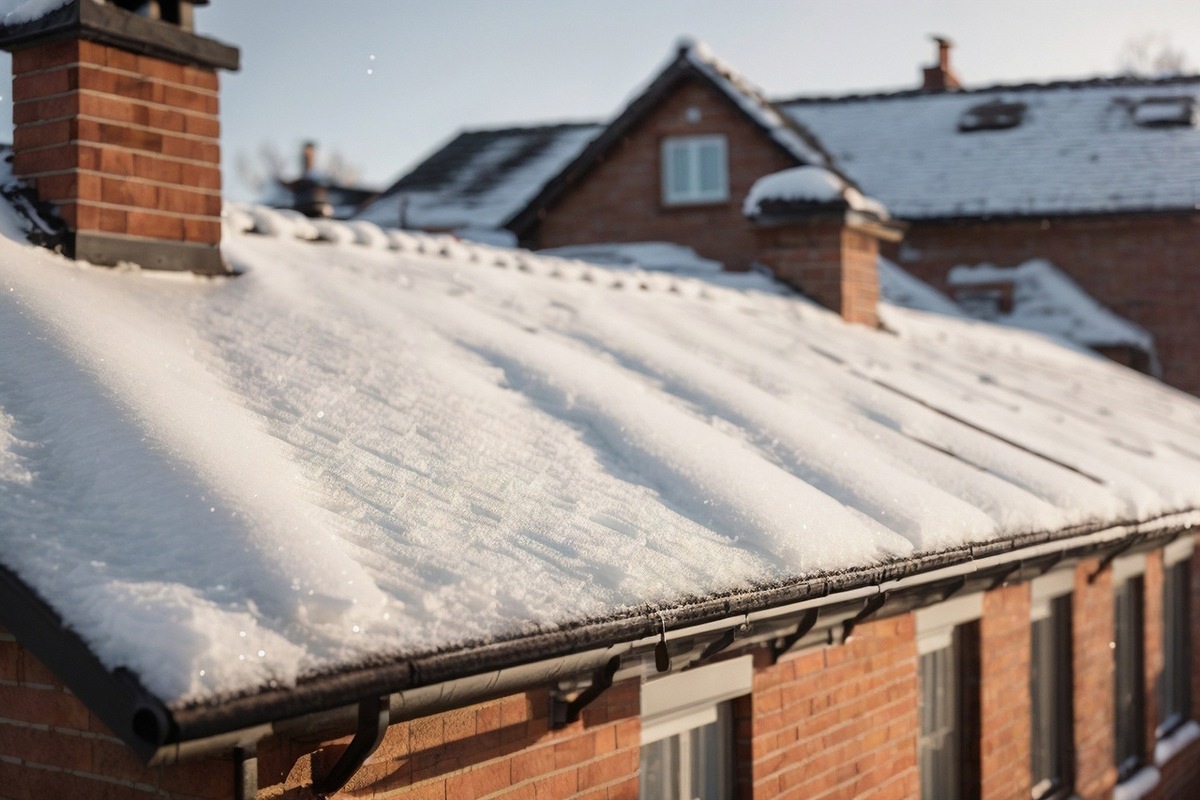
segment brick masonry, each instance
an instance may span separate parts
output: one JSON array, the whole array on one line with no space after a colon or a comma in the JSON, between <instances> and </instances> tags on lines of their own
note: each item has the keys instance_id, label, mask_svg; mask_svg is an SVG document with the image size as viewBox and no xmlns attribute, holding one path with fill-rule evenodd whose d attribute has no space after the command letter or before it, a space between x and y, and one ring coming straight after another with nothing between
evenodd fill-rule
<instances>
[{"instance_id":1,"label":"brick masonry","mask_svg":"<svg viewBox=\"0 0 1200 800\"><path fill-rule=\"evenodd\" d=\"M878 325L877 306L879 295L877 260L880 241L868 233L852 229L840 220L817 219L777 225L756 226L754 233L756 258L769 267L779 279L803 292L824 306L837 312L848 321L874 327Z\"/></svg>"},{"instance_id":2,"label":"brick masonry","mask_svg":"<svg viewBox=\"0 0 1200 800\"><path fill-rule=\"evenodd\" d=\"M917 759L919 691L915 617L906 614L858 625L848 643L802 649L773 663L766 650L755 651L753 694L734 703L740 798L897 798L917 797L920 784ZM636 800L640 737L638 683L628 680L613 687L585 709L581 720L558 731L549 730L549 692L535 690L391 726L380 748L337 798L435 798L439 800L541 800L562 798ZM147 769L9 634L0 629L0 798L7 800L84 797L106 800L214 800L233 796L233 763L219 759ZM1030 585L1013 584L984 593L980 625L979 706L967 726L978 742L982 799L1030 796ZM1111 570L1091 558L1075 567L1073 604L1076 794L1085 800L1107 800L1117 782L1113 754L1113 587ZM259 746L260 799L309 800L312 774L332 764L350 737L328 742L268 739ZM1155 696L1161 671L1162 556L1150 553L1145 575L1147 763L1153 763ZM1200 791L1200 740L1160 767L1162 778L1149 800L1197 796ZM1192 561L1194 608L1200 601L1200 557ZM1193 682L1200 697L1200 648L1193 648ZM1200 642L1200 614L1192 615L1193 641Z\"/></svg>"},{"instance_id":3,"label":"brick masonry","mask_svg":"<svg viewBox=\"0 0 1200 800\"><path fill-rule=\"evenodd\" d=\"M954 222L914 222L907 233L903 252L910 255L900 262L905 269L945 291L947 271L956 265L988 263L1011 267L1033 258L1044 258L1052 262L1108 308L1152 332L1167 382L1194 394L1200 394L1200 315L1195 314L1195 299L1200 296L1200 273L1195 256L1200 250L1200 216L1160 215Z\"/></svg>"},{"instance_id":4,"label":"brick masonry","mask_svg":"<svg viewBox=\"0 0 1200 800\"><path fill-rule=\"evenodd\" d=\"M216 246L220 240L221 187L218 110L218 76L214 70L187 66L88 41L72 40L33 45L13 52L14 173L34 185L40 199L54 203L71 231Z\"/></svg>"},{"instance_id":5,"label":"brick masonry","mask_svg":"<svg viewBox=\"0 0 1200 800\"><path fill-rule=\"evenodd\" d=\"M741 212L742 201L756 179L797 164L726 97L700 80L691 80L678 88L548 212L537 233L537 246L550 247L589 242L671 241L691 246L701 255L721 261L733 269L747 269L754 260L753 230ZM662 201L661 172L661 146L665 137L722 134L726 136L729 167L729 200L698 205L665 206ZM689 122L688 109L699 110L699 121Z\"/></svg>"}]
</instances>

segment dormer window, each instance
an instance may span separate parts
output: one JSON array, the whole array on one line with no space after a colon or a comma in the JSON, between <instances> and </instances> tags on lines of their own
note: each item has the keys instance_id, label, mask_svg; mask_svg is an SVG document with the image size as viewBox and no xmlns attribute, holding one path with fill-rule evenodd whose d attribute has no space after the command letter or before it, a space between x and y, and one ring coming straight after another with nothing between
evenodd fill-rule
<instances>
[{"instance_id":1,"label":"dormer window","mask_svg":"<svg viewBox=\"0 0 1200 800\"><path fill-rule=\"evenodd\" d=\"M728 163L726 138L722 135L702 135L704 136L670 137L664 140L662 146L662 200L665 205L683 205L722 202L729 199Z\"/></svg>"},{"instance_id":2,"label":"dormer window","mask_svg":"<svg viewBox=\"0 0 1200 800\"><path fill-rule=\"evenodd\" d=\"M1177 97L1152 97L1144 99L1131 108L1133 120L1138 126L1151 128L1174 127L1195 127L1197 118L1196 102L1194 97L1187 96Z\"/></svg>"},{"instance_id":3,"label":"dormer window","mask_svg":"<svg viewBox=\"0 0 1200 800\"><path fill-rule=\"evenodd\" d=\"M1003 130L1019 126L1023 120L1027 105L1020 102L1004 102L996 100L973 106L965 111L959 119L958 128L959 132L970 132L990 130Z\"/></svg>"}]
</instances>

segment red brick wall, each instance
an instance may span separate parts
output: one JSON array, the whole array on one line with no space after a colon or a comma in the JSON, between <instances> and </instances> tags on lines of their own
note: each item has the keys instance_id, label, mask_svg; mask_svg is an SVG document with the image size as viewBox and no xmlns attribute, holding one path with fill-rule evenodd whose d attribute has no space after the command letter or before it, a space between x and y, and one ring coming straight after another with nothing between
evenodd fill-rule
<instances>
[{"instance_id":1,"label":"red brick wall","mask_svg":"<svg viewBox=\"0 0 1200 800\"><path fill-rule=\"evenodd\" d=\"M1114 763L1114 693L1113 676L1114 658L1111 646L1114 631L1113 620L1112 568L1103 570L1091 584L1087 581L1099 566L1099 559L1088 559L1076 568L1072 610L1073 635L1076 765L1076 792L1084 798L1105 798L1116 782L1117 773Z\"/></svg>"},{"instance_id":2,"label":"red brick wall","mask_svg":"<svg viewBox=\"0 0 1200 800\"><path fill-rule=\"evenodd\" d=\"M233 762L204 761L168 767L148 768L71 693L7 632L0 627L0 798L7 800L48 800L52 798L87 798L91 800L149 800L154 797L169 800L224 800L233 794Z\"/></svg>"},{"instance_id":3,"label":"red brick wall","mask_svg":"<svg viewBox=\"0 0 1200 800\"><path fill-rule=\"evenodd\" d=\"M688 245L704 256L722 261L732 269L747 269L753 261L753 231L741 212L742 202L754 181L762 176L797 165L724 96L706 84L691 80L680 87L556 205L549 209L537 235L539 247L596 242L667 241ZM661 141L667 136L719 134L727 136L730 198L725 202L695 206L664 206L661 197ZM702 112L699 123L686 122L687 109L695 107Z\"/></svg>"},{"instance_id":4,"label":"red brick wall","mask_svg":"<svg viewBox=\"0 0 1200 800\"><path fill-rule=\"evenodd\" d=\"M769 267L780 280L802 291L822 305L835 311L849 321L874 327L878 325L877 308L879 293L877 264L878 240L868 234L849 229L840 221L815 221L757 227L755 231L755 254L758 260Z\"/></svg>"},{"instance_id":5,"label":"red brick wall","mask_svg":"<svg viewBox=\"0 0 1200 800\"><path fill-rule=\"evenodd\" d=\"M983 800L997 800L1029 796L1032 786L1030 755L1031 733L1031 704L1029 692L1031 648L1030 596L1028 584L1020 584L985 593L983 599L983 615L980 622L981 678L981 702L980 751Z\"/></svg>"},{"instance_id":6,"label":"red brick wall","mask_svg":"<svg viewBox=\"0 0 1200 800\"><path fill-rule=\"evenodd\" d=\"M628 682L614 686L585 708L581 720L555 732L548 729L549 694L545 691L530 692L389 727L383 743L337 798L369 798L402 797L406 800L472 800L486 797L492 800L544 800L548 798L579 798L583 800L637 800L640 738L638 683ZM350 737L320 746L268 741L259 750L260 798L309 798L313 762L323 767L333 763Z\"/></svg>"},{"instance_id":7,"label":"red brick wall","mask_svg":"<svg viewBox=\"0 0 1200 800\"><path fill-rule=\"evenodd\" d=\"M1014 266L1032 258L1044 258L1054 263L1111 310L1152 332L1167 382L1200 395L1200 315L1195 313L1195 299L1200 296L1200 219L1162 215L1124 218L974 222L966 223L914 223L906 236L906 250L918 254L915 260L902 261L903 268L945 290L946 271L957 265L989 262L999 266Z\"/></svg>"},{"instance_id":8,"label":"red brick wall","mask_svg":"<svg viewBox=\"0 0 1200 800\"><path fill-rule=\"evenodd\" d=\"M752 702L751 778L754 798L897 798L910 798L918 793L917 750L918 733L915 622L911 615L860 625L847 645L814 649L783 658L773 667L763 652L757 657Z\"/></svg>"},{"instance_id":9,"label":"red brick wall","mask_svg":"<svg viewBox=\"0 0 1200 800\"><path fill-rule=\"evenodd\" d=\"M86 41L75 40L40 44L13 53L14 172L34 184L40 199L56 203L71 230L216 245L220 239L221 183L219 164L218 78L215 71L190 67Z\"/></svg>"}]
</instances>

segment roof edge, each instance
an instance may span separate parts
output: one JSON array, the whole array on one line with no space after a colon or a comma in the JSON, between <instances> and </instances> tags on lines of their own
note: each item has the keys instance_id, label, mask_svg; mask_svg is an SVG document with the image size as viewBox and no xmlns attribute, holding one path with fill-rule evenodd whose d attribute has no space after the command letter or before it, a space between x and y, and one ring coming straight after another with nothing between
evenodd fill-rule
<instances>
[{"instance_id":1,"label":"roof edge","mask_svg":"<svg viewBox=\"0 0 1200 800\"><path fill-rule=\"evenodd\" d=\"M733 620L740 624L750 613L767 613L800 603L834 604L845 594L895 585L944 580L946 569L973 572L1058 552L1065 558L1154 546L1200 528L1199 509L1164 514L1150 520L1080 526L1053 532L1027 533L992 542L978 543L840 573L821 574L783 584L724 595L698 598L671 608L637 608L620 617L585 621L552 631L516 636L504 640L467 644L454 649L411 656L397 661L303 679L299 686L171 710L182 743L202 738L226 736L238 728L247 729L287 718L329 712L371 696L409 691L657 637L662 633Z\"/></svg>"},{"instance_id":2,"label":"roof edge","mask_svg":"<svg viewBox=\"0 0 1200 800\"><path fill-rule=\"evenodd\" d=\"M1052 80L1043 82L1033 81L988 84L981 86L934 92L918 88L871 92L853 92L845 94L805 95L774 99L770 102L779 107L797 105L841 103L938 96L966 96L1007 91L1047 91L1061 89L1073 89L1172 86L1200 83L1200 73L1159 78L1148 78L1133 76L1098 76L1090 78Z\"/></svg>"}]
</instances>

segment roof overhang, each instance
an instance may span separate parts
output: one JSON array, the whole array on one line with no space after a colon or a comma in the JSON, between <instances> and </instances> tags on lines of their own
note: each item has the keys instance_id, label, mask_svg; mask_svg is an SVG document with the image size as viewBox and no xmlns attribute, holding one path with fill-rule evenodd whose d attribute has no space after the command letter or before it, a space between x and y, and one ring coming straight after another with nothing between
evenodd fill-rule
<instances>
[{"instance_id":1,"label":"roof overhang","mask_svg":"<svg viewBox=\"0 0 1200 800\"><path fill-rule=\"evenodd\" d=\"M654 663L654 648L666 639L678 669L732 644L736 649L790 641L787 646L835 640L835 629L847 633L846 622L874 612L867 602L886 594L883 616L938 602L954 592L990 589L1007 581L1032 577L1066 561L1153 548L1200 529L1200 511L1187 511L1143 521L1027 534L838 573L816 575L727 595L708 597L666 609L637 609L624 616L584 622L541 633L407 657L302 679L296 686L171 708L145 691L127 669L106 669L72 630L12 572L0 567L0 621L146 763L168 763L244 749L267 735L337 737L353 731L360 700L390 695L391 721L403 721L537 687L549 687L585 676L617 656L622 664L616 678L638 675ZM814 612L822 624L807 624Z\"/></svg>"}]
</instances>

